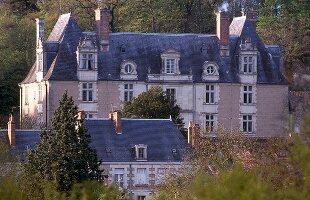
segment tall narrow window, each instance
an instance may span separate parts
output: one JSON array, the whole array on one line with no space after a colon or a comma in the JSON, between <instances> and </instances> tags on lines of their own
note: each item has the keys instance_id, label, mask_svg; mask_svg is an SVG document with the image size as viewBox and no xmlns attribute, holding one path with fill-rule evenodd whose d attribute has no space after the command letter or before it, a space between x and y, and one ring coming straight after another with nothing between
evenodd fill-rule
<instances>
[{"instance_id":1,"label":"tall narrow window","mask_svg":"<svg viewBox=\"0 0 310 200\"><path fill-rule=\"evenodd\" d=\"M214 85L206 85L206 103L209 104L214 104L215 102L215 92Z\"/></svg>"},{"instance_id":2,"label":"tall narrow window","mask_svg":"<svg viewBox=\"0 0 310 200\"><path fill-rule=\"evenodd\" d=\"M42 103L43 99L42 92L42 86L43 85L39 84L38 91L38 102L41 103Z\"/></svg>"},{"instance_id":3,"label":"tall narrow window","mask_svg":"<svg viewBox=\"0 0 310 200\"><path fill-rule=\"evenodd\" d=\"M39 72L43 71L43 55L44 54L40 53L38 55L38 70Z\"/></svg>"},{"instance_id":4,"label":"tall narrow window","mask_svg":"<svg viewBox=\"0 0 310 200\"><path fill-rule=\"evenodd\" d=\"M243 115L242 118L243 122L242 120L242 131L246 133L253 133L253 116L251 115Z\"/></svg>"},{"instance_id":5,"label":"tall narrow window","mask_svg":"<svg viewBox=\"0 0 310 200\"><path fill-rule=\"evenodd\" d=\"M253 103L253 87L248 85L244 86L243 87L243 103L245 104L249 104Z\"/></svg>"},{"instance_id":6,"label":"tall narrow window","mask_svg":"<svg viewBox=\"0 0 310 200\"><path fill-rule=\"evenodd\" d=\"M166 59L165 62L165 72L168 74L172 74L176 73L176 59Z\"/></svg>"},{"instance_id":7,"label":"tall narrow window","mask_svg":"<svg viewBox=\"0 0 310 200\"><path fill-rule=\"evenodd\" d=\"M171 103L172 103L173 105L176 100L176 95L175 88L167 88L166 90L166 94Z\"/></svg>"},{"instance_id":8,"label":"tall narrow window","mask_svg":"<svg viewBox=\"0 0 310 200\"><path fill-rule=\"evenodd\" d=\"M94 69L95 65L94 64L94 58L93 54L88 54L82 53L81 56L81 61L80 68L83 69L91 70Z\"/></svg>"},{"instance_id":9,"label":"tall narrow window","mask_svg":"<svg viewBox=\"0 0 310 200\"><path fill-rule=\"evenodd\" d=\"M28 92L29 88L27 85L25 88L25 104L28 105L29 103L29 95L28 97L29 94L29 90Z\"/></svg>"},{"instance_id":10,"label":"tall narrow window","mask_svg":"<svg viewBox=\"0 0 310 200\"><path fill-rule=\"evenodd\" d=\"M246 73L253 73L253 60L254 60L252 56L244 56L243 59L243 72Z\"/></svg>"},{"instance_id":11,"label":"tall narrow window","mask_svg":"<svg viewBox=\"0 0 310 200\"><path fill-rule=\"evenodd\" d=\"M123 188L124 186L124 168L116 168L115 170L114 181L119 187Z\"/></svg>"},{"instance_id":12,"label":"tall narrow window","mask_svg":"<svg viewBox=\"0 0 310 200\"><path fill-rule=\"evenodd\" d=\"M136 183L139 184L145 184L147 183L146 176L146 168L137 168L137 178Z\"/></svg>"},{"instance_id":13,"label":"tall narrow window","mask_svg":"<svg viewBox=\"0 0 310 200\"><path fill-rule=\"evenodd\" d=\"M206 114L206 132L209 133L214 131L214 122L215 124L214 119L214 115L212 114Z\"/></svg>"},{"instance_id":14,"label":"tall narrow window","mask_svg":"<svg viewBox=\"0 0 310 200\"><path fill-rule=\"evenodd\" d=\"M93 101L93 83L82 83L82 101Z\"/></svg>"},{"instance_id":15,"label":"tall narrow window","mask_svg":"<svg viewBox=\"0 0 310 200\"><path fill-rule=\"evenodd\" d=\"M132 100L133 98L133 84L124 84L124 101L127 102Z\"/></svg>"}]
</instances>

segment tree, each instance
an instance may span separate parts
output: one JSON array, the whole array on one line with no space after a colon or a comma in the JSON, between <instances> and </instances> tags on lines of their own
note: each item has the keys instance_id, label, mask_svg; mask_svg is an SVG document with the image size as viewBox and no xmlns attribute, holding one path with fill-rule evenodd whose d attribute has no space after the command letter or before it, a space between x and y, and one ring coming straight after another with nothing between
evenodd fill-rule
<instances>
[{"instance_id":1,"label":"tree","mask_svg":"<svg viewBox=\"0 0 310 200\"><path fill-rule=\"evenodd\" d=\"M166 119L171 116L174 123L181 127L184 125L183 120L180 116L180 107L173 102L170 102L168 97L163 90L159 87L153 87L146 92L141 93L138 97L133 99L132 101L128 102L124 105L123 114L125 117L134 118L141 118L162 119Z\"/></svg>"},{"instance_id":2,"label":"tree","mask_svg":"<svg viewBox=\"0 0 310 200\"><path fill-rule=\"evenodd\" d=\"M40 141L34 151L28 153L27 161L23 165L24 179L31 179L32 184L34 184L34 190L40 187L40 182L50 182L54 184L58 191L69 191L74 183L79 183L85 180L101 180L101 170L99 169L100 163L97 158L96 151L90 148L90 137L83 125L83 119L78 119L78 111L71 97L70 98L66 91L59 103L60 104L54 113L52 120L52 127L49 129L43 130L40 135ZM29 190L29 187L24 189Z\"/></svg>"}]
</instances>

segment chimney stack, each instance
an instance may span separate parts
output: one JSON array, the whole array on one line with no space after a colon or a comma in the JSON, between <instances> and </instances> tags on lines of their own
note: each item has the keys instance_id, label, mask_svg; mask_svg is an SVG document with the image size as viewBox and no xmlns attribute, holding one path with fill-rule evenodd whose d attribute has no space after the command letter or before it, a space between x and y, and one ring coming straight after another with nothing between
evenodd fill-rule
<instances>
[{"instance_id":1,"label":"chimney stack","mask_svg":"<svg viewBox=\"0 0 310 200\"><path fill-rule=\"evenodd\" d=\"M242 15L244 16L245 15L247 19L249 19L252 23L255 30L256 30L256 21L257 23L258 12L253 10L251 11L247 11L245 14L243 11Z\"/></svg>"},{"instance_id":2,"label":"chimney stack","mask_svg":"<svg viewBox=\"0 0 310 200\"><path fill-rule=\"evenodd\" d=\"M45 24L44 19L40 18L36 18L36 34L37 48L41 47L43 44L45 32Z\"/></svg>"},{"instance_id":3,"label":"chimney stack","mask_svg":"<svg viewBox=\"0 0 310 200\"><path fill-rule=\"evenodd\" d=\"M10 146L16 146L16 137L15 124L13 114L12 112L9 116L8 129L8 134Z\"/></svg>"},{"instance_id":4,"label":"chimney stack","mask_svg":"<svg viewBox=\"0 0 310 200\"><path fill-rule=\"evenodd\" d=\"M110 13L109 9L106 7L104 8L99 8L95 10L95 17L97 30L100 40L101 51L108 51L109 47L109 41L110 25L109 23Z\"/></svg>"},{"instance_id":5,"label":"chimney stack","mask_svg":"<svg viewBox=\"0 0 310 200\"><path fill-rule=\"evenodd\" d=\"M219 40L220 50L221 57L222 56L229 56L229 24L230 26L229 19L229 13L225 11L220 11L217 13L216 22L217 20L216 31L217 29L216 34Z\"/></svg>"},{"instance_id":6,"label":"chimney stack","mask_svg":"<svg viewBox=\"0 0 310 200\"><path fill-rule=\"evenodd\" d=\"M109 118L113 121L116 133L118 134L122 134L122 128L121 115L121 111L113 111L115 112L110 112L109 114Z\"/></svg>"}]
</instances>

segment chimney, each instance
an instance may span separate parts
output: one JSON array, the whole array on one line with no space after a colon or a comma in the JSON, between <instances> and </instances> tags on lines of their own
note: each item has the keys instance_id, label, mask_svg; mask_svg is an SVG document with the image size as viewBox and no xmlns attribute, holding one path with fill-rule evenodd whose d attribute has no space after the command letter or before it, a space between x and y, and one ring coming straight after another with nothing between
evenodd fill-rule
<instances>
[{"instance_id":1,"label":"chimney","mask_svg":"<svg viewBox=\"0 0 310 200\"><path fill-rule=\"evenodd\" d=\"M44 19L40 18L36 18L36 35L37 47L38 49L41 45L42 46L44 40L45 30L44 31L45 27L45 24Z\"/></svg>"},{"instance_id":2,"label":"chimney","mask_svg":"<svg viewBox=\"0 0 310 200\"><path fill-rule=\"evenodd\" d=\"M116 133L118 134L122 134L122 128L121 115L121 111L116 111L109 113L109 118L113 121Z\"/></svg>"},{"instance_id":3,"label":"chimney","mask_svg":"<svg viewBox=\"0 0 310 200\"><path fill-rule=\"evenodd\" d=\"M99 8L95 10L95 17L97 30L100 40L101 51L108 51L109 47L109 40L110 26L109 22L110 12L108 8L106 7L104 8Z\"/></svg>"},{"instance_id":4,"label":"chimney","mask_svg":"<svg viewBox=\"0 0 310 200\"><path fill-rule=\"evenodd\" d=\"M219 40L220 50L221 57L222 56L229 56L229 24L230 26L229 19L229 13L225 11L220 11L217 13L216 22L217 20L216 30L217 28L216 34Z\"/></svg>"},{"instance_id":5,"label":"chimney","mask_svg":"<svg viewBox=\"0 0 310 200\"><path fill-rule=\"evenodd\" d=\"M256 31L256 25L258 14L258 12L253 10L251 11L247 11L245 14L243 11L242 15L244 16L245 15L248 20L252 22L254 28Z\"/></svg>"},{"instance_id":6,"label":"chimney","mask_svg":"<svg viewBox=\"0 0 310 200\"><path fill-rule=\"evenodd\" d=\"M8 129L8 134L10 146L16 146L16 137L15 124L13 114L12 112L9 116Z\"/></svg>"}]
</instances>

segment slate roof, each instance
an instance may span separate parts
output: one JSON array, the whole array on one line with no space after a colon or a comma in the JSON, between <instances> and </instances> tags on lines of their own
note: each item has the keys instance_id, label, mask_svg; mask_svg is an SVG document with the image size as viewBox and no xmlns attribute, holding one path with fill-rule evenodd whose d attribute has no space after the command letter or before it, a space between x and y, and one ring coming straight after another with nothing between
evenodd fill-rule
<instances>
[{"instance_id":1,"label":"slate roof","mask_svg":"<svg viewBox=\"0 0 310 200\"><path fill-rule=\"evenodd\" d=\"M245 16L234 18L230 26L230 57L220 57L218 40L216 35L202 34L179 34L157 33L110 33L109 48L109 52L99 52L98 67L98 80L120 80L120 69L121 63L125 60L133 60L137 65L138 81L147 81L148 67L153 75L160 73L162 63L160 54L166 50L172 48L180 53L181 57L179 63L181 74L188 74L192 73L194 82L206 82L201 79L202 71L202 67L205 61L215 61L219 66L219 82L240 82L238 74L239 65L238 58L240 47L240 42L246 38L251 38L252 43L254 43L259 51L258 56L257 83L280 84L288 84L280 71L281 63L280 59L282 55L279 46L272 48L264 45L258 36L251 22ZM44 79L47 80L77 81L77 68L76 51L79 40L89 33L83 33L77 24L74 18L71 14L61 15L48 39L45 43L45 47L48 52L46 57L47 67L47 73ZM27 83L35 81L34 66L30 71L27 77L22 83ZM125 52L120 51L121 47L125 48ZM99 45L99 41L97 36L97 45Z\"/></svg>"},{"instance_id":2,"label":"slate roof","mask_svg":"<svg viewBox=\"0 0 310 200\"><path fill-rule=\"evenodd\" d=\"M135 160L132 154L132 148L134 145L141 144L147 145L147 154L149 162L180 162L184 156L189 147L186 140L171 120L141 119L122 119L122 126L123 130L121 135L117 135L110 119L95 119L93 120L86 120L85 124L91 137L91 146L97 150L98 158L105 162L134 162ZM27 149L33 149L39 140L40 130L24 130L16 132L16 147L11 150L23 157ZM0 130L0 136L7 137L7 130ZM175 149L176 153L171 152Z\"/></svg>"}]
</instances>

